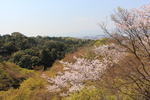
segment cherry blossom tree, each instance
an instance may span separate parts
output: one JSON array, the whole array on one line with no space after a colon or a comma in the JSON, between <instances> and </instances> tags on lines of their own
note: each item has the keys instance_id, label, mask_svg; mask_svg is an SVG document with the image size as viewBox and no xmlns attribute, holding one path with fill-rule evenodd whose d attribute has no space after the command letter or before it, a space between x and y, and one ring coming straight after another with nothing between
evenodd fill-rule
<instances>
[{"instance_id":1,"label":"cherry blossom tree","mask_svg":"<svg viewBox=\"0 0 150 100\"><path fill-rule=\"evenodd\" d=\"M114 23L116 26L116 28L112 31L114 32L109 32L106 27L106 24L102 22L99 23L99 25L104 31L107 34L113 39L123 48L125 48L129 55L133 55L130 58L122 60L124 62L124 66L129 66L128 69L129 71L127 72L125 68L120 66L120 67L124 73L124 77L125 77L131 80L129 83L135 83L136 85L136 89L139 93L144 99L150 99L150 62L149 64L150 56L150 4L146 4L148 5L141 6L141 8L137 9L131 9L130 11L120 8L118 8L118 11L111 15L111 18Z\"/></svg>"},{"instance_id":2,"label":"cherry blossom tree","mask_svg":"<svg viewBox=\"0 0 150 100\"><path fill-rule=\"evenodd\" d=\"M50 92L61 92L60 96L65 96L76 91L80 91L82 88L86 87L86 82L89 81L91 82L99 80L98 81L102 80L102 76L106 74L110 68L119 69L120 73L114 70L110 70L111 76L114 83L113 85L116 85L114 77L120 77L122 81L124 79L126 83L121 84L121 86L124 85L134 84L133 88L134 88L132 92L138 93L138 95L142 97L144 99L150 99L150 72L149 74L150 68L149 69L150 64L149 62L150 58L150 4L143 6L139 9L133 9L129 11L126 10L118 7L118 11L111 15L111 18L115 25L116 25L116 29L111 33L107 30L106 25L103 23L99 23L100 26L104 31L107 34L114 40L115 40L115 44L102 45L98 47L96 47L90 52L95 52L95 57L92 59L90 59L84 55L79 58L75 57L73 58L77 61L71 63L60 61L64 66L63 72L58 72L57 76L51 77L52 78L48 77L44 74L40 76L44 78L51 84L47 86L47 90ZM123 91L119 90L122 92L125 92ZM66 89L66 91L63 90Z\"/></svg>"},{"instance_id":3,"label":"cherry blossom tree","mask_svg":"<svg viewBox=\"0 0 150 100\"><path fill-rule=\"evenodd\" d=\"M86 86L86 81L90 81L91 82L97 80L101 80L102 74L103 76L107 69L108 68L114 65L114 64L119 62L119 60L120 60L126 56L125 49L118 49L121 48L114 44L111 44L107 45L102 45L98 47L96 47L91 51L95 53L95 58L93 59L89 59L84 55L80 58L75 57L73 58L77 61L73 63L71 63L60 61L64 66L64 71L63 73L59 72L58 71L58 75L54 76L55 77L50 78L46 76L44 75L46 74L42 74L41 77L45 78L45 79L52 84L47 86L48 91L53 92L58 92L62 90L60 89L67 88L68 88L68 90L65 94L64 92L61 94L59 95L67 95L76 91L79 91ZM123 52L121 52L117 50L121 50ZM101 59L97 58L100 57L101 57Z\"/></svg>"}]
</instances>

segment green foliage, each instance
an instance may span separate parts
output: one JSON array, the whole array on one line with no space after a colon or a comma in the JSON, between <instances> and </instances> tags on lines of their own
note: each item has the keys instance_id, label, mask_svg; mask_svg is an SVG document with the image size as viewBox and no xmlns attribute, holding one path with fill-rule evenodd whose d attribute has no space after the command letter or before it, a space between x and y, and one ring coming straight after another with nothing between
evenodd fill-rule
<instances>
[{"instance_id":1,"label":"green foliage","mask_svg":"<svg viewBox=\"0 0 150 100\"><path fill-rule=\"evenodd\" d=\"M88 87L86 88L85 88L79 92L77 92L73 94L72 94L68 97L61 99L64 100L98 100L100 98L99 91L101 91L93 87Z\"/></svg>"},{"instance_id":2,"label":"green foliage","mask_svg":"<svg viewBox=\"0 0 150 100\"><path fill-rule=\"evenodd\" d=\"M12 35L10 36L18 38L24 37L26 36L19 32L14 32L10 34Z\"/></svg>"},{"instance_id":3,"label":"green foliage","mask_svg":"<svg viewBox=\"0 0 150 100\"><path fill-rule=\"evenodd\" d=\"M3 44L3 46L7 51L8 54L10 54L18 50L17 49L15 46L15 43L11 41L9 42L7 42Z\"/></svg>"},{"instance_id":4,"label":"green foliage","mask_svg":"<svg viewBox=\"0 0 150 100\"><path fill-rule=\"evenodd\" d=\"M23 68L32 69L31 56L29 55L22 55L18 63L18 65L22 67Z\"/></svg>"},{"instance_id":5,"label":"green foliage","mask_svg":"<svg viewBox=\"0 0 150 100\"><path fill-rule=\"evenodd\" d=\"M83 89L79 92L75 92L74 94L70 94L69 96L61 98L63 99L61 100L135 100L140 99L140 100L143 98L139 99L141 98L136 98L129 95L124 94L117 90L113 91L115 90L102 86L100 87L96 87L98 88L91 86L89 86ZM136 94L131 93L130 89L128 92L128 93L134 95ZM122 87L122 91L126 89L125 88L123 89Z\"/></svg>"},{"instance_id":6,"label":"green foliage","mask_svg":"<svg viewBox=\"0 0 150 100\"><path fill-rule=\"evenodd\" d=\"M17 62L19 62L21 57L23 57L21 56L26 54L22 51L18 51L18 52L13 53L10 59L9 60L9 61L14 63L17 64L19 63Z\"/></svg>"},{"instance_id":7,"label":"green foliage","mask_svg":"<svg viewBox=\"0 0 150 100\"><path fill-rule=\"evenodd\" d=\"M33 74L35 75L33 76L29 78L28 78L21 83L19 88L17 89L10 89L7 91L0 91L0 99L5 100L51 100L51 96L50 93L45 90L46 82L43 78L40 77L38 73L35 73L37 74Z\"/></svg>"},{"instance_id":8,"label":"green foliage","mask_svg":"<svg viewBox=\"0 0 150 100\"><path fill-rule=\"evenodd\" d=\"M120 12L126 10L122 8L123 7L118 6L117 10Z\"/></svg>"},{"instance_id":9,"label":"green foliage","mask_svg":"<svg viewBox=\"0 0 150 100\"><path fill-rule=\"evenodd\" d=\"M38 66L40 62L40 58L37 56L32 56L31 58L31 62L32 66Z\"/></svg>"},{"instance_id":10,"label":"green foliage","mask_svg":"<svg viewBox=\"0 0 150 100\"><path fill-rule=\"evenodd\" d=\"M0 90L8 90L11 86L13 84L13 80L8 73L4 70L2 65L0 65Z\"/></svg>"},{"instance_id":11,"label":"green foliage","mask_svg":"<svg viewBox=\"0 0 150 100\"><path fill-rule=\"evenodd\" d=\"M26 80L21 84L20 89L27 89L32 90L32 91L37 89L41 89L45 87L44 80L36 78L33 78L31 77Z\"/></svg>"},{"instance_id":12,"label":"green foliage","mask_svg":"<svg viewBox=\"0 0 150 100\"><path fill-rule=\"evenodd\" d=\"M0 56L0 64L3 60L3 59L1 55Z\"/></svg>"},{"instance_id":13,"label":"green foliage","mask_svg":"<svg viewBox=\"0 0 150 100\"><path fill-rule=\"evenodd\" d=\"M107 38L102 38L102 39L94 41L93 44L93 45L97 46L106 44L107 40Z\"/></svg>"},{"instance_id":14,"label":"green foliage","mask_svg":"<svg viewBox=\"0 0 150 100\"><path fill-rule=\"evenodd\" d=\"M1 55L3 59L0 60L5 61L9 61L14 63L24 68L31 69L34 67L37 67L44 66L45 71L48 67L51 67L55 60L64 58L65 54L69 52L73 52L79 48L77 47L80 47L87 43L91 42L90 40L86 40L73 38L67 37L43 37L39 36L35 37L27 37L21 33L19 32L14 32L10 35L8 34L0 37L0 57ZM46 54L48 55L45 55Z\"/></svg>"},{"instance_id":15,"label":"green foliage","mask_svg":"<svg viewBox=\"0 0 150 100\"><path fill-rule=\"evenodd\" d=\"M29 49L25 49L23 52L26 54L33 56L38 56L39 55L39 51L35 48L31 48Z\"/></svg>"},{"instance_id":16,"label":"green foliage","mask_svg":"<svg viewBox=\"0 0 150 100\"><path fill-rule=\"evenodd\" d=\"M42 65L44 65L44 69L45 71L48 67L52 66L52 64L53 60L52 62L51 59L49 51L44 49L43 51L42 49L41 60Z\"/></svg>"},{"instance_id":17,"label":"green foliage","mask_svg":"<svg viewBox=\"0 0 150 100\"><path fill-rule=\"evenodd\" d=\"M29 77L30 77L35 74L34 71L21 68L18 66L12 63L7 62L4 62L0 63L0 89L3 90L7 90L12 87L14 88L18 88L23 81L24 80Z\"/></svg>"}]
</instances>

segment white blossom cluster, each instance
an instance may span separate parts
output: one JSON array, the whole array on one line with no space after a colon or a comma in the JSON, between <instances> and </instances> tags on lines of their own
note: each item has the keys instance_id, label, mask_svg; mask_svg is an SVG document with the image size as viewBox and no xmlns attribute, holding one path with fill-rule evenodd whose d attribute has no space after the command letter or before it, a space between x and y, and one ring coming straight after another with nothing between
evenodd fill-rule
<instances>
[{"instance_id":1,"label":"white blossom cluster","mask_svg":"<svg viewBox=\"0 0 150 100\"><path fill-rule=\"evenodd\" d=\"M137 56L149 57L150 53L150 4L145 5L140 7L142 8L136 9L135 8L126 13L125 12L125 11L120 12L119 14L113 17L112 18L116 25L117 26L121 29L121 33L119 29L119 34L120 34L124 33L122 34L126 35L121 37L124 38L125 45L127 46L129 50L137 54L139 55Z\"/></svg>"},{"instance_id":2,"label":"white blossom cluster","mask_svg":"<svg viewBox=\"0 0 150 100\"><path fill-rule=\"evenodd\" d=\"M124 57L126 55L123 49L122 49L114 44L109 44L111 45L102 45L93 49L93 51L97 56L93 59L92 60L85 57L80 58L74 57L75 60L76 58L76 62L72 63L71 63L60 61L64 66L64 71L63 73L59 72L57 73L59 74L51 78L47 77L43 74L42 73L41 77L45 78L48 82L52 84L47 86L48 91L53 92L57 92L64 88L68 88L68 91L65 93L60 94L62 95L66 95L75 91L80 91L84 86L85 81L89 81L100 80L102 75L104 74L106 70L109 66L113 66L114 63L118 63L120 59ZM102 58L103 59L98 59L98 56L101 56Z\"/></svg>"},{"instance_id":3,"label":"white blossom cluster","mask_svg":"<svg viewBox=\"0 0 150 100\"><path fill-rule=\"evenodd\" d=\"M127 16L127 17L122 20L122 23L116 23L116 26L120 27L124 29L136 29L134 28L138 29L136 28L150 27L150 4L148 4L143 6L139 9L135 9L135 8L130 11Z\"/></svg>"},{"instance_id":4,"label":"white blossom cluster","mask_svg":"<svg viewBox=\"0 0 150 100\"><path fill-rule=\"evenodd\" d=\"M118 63L122 58L125 58L123 57L127 55L126 50L127 49L120 47L122 46L116 45L112 43L113 44L106 45L102 45L98 47L95 47L95 49L93 49L94 53L98 56L96 57L101 56L103 57L103 63L107 64L108 65L109 63L109 67L111 65L112 67L114 63Z\"/></svg>"}]
</instances>

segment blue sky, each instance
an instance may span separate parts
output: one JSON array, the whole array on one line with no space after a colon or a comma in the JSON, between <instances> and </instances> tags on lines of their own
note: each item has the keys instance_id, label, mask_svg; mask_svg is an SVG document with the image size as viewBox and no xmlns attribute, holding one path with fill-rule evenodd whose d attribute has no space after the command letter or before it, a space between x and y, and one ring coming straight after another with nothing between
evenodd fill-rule
<instances>
[{"instance_id":1,"label":"blue sky","mask_svg":"<svg viewBox=\"0 0 150 100\"><path fill-rule=\"evenodd\" d=\"M106 16L109 17L109 15L114 12L112 11L115 9L119 6L123 8L129 9L136 8L140 8L140 6L150 3L150 1L148 0L0 0L0 34L2 35L6 34L10 34L13 32L19 32L27 36L35 36L39 35L44 36L76 36L74 37L89 36L98 35L102 34L102 32L98 25L97 26L96 22L105 20ZM113 23L109 22L108 28L113 28Z\"/></svg>"}]
</instances>

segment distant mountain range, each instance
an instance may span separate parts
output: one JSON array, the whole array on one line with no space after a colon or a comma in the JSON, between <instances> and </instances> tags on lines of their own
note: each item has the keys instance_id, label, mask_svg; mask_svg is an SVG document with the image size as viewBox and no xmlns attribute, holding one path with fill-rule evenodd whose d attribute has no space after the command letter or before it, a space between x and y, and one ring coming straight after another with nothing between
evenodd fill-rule
<instances>
[{"instance_id":1,"label":"distant mountain range","mask_svg":"<svg viewBox=\"0 0 150 100\"><path fill-rule=\"evenodd\" d=\"M79 37L81 39L88 39L97 40L105 37L109 37L108 36L104 34L102 35L91 36L87 36Z\"/></svg>"}]
</instances>

